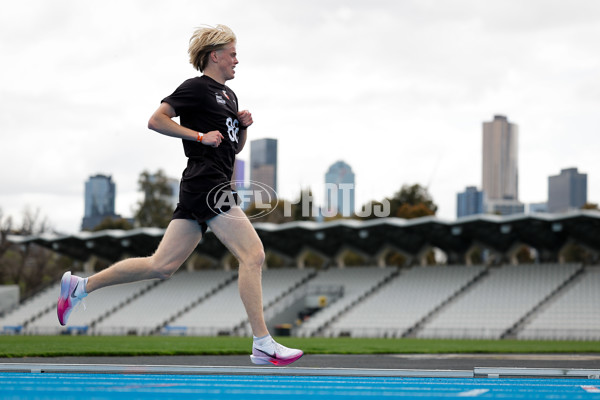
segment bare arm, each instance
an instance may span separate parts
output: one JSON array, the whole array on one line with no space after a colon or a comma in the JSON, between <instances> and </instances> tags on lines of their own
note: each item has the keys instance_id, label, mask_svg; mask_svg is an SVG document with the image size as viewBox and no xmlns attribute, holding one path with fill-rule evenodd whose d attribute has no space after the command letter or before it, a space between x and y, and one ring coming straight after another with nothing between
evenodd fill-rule
<instances>
[{"instance_id":1,"label":"bare arm","mask_svg":"<svg viewBox=\"0 0 600 400\"><path fill-rule=\"evenodd\" d=\"M176 113L172 106L165 102L163 102L153 114L148 123L148 128L164 135L191 141L198 141L199 138L199 132L186 128L175 122L172 118L176 117ZM202 140L202 144L217 147L221 142L223 135L218 131L211 131L206 133L200 133L203 134Z\"/></svg>"},{"instance_id":2,"label":"bare arm","mask_svg":"<svg viewBox=\"0 0 600 400\"><path fill-rule=\"evenodd\" d=\"M243 149L244 148L247 136L247 130L246 128L242 128L241 130L240 128L239 141L239 145L236 154L239 154Z\"/></svg>"},{"instance_id":3,"label":"bare arm","mask_svg":"<svg viewBox=\"0 0 600 400\"><path fill-rule=\"evenodd\" d=\"M238 112L238 117L243 128L240 129L239 141L239 145L237 153L241 152L245 145L247 137L247 129L253 122L251 113L247 109L242 111Z\"/></svg>"}]
</instances>

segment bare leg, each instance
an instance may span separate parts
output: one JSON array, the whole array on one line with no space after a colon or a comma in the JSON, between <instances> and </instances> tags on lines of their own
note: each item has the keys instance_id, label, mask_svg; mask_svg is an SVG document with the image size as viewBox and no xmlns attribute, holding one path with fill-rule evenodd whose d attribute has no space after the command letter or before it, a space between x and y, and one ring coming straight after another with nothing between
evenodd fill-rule
<instances>
[{"instance_id":1,"label":"bare leg","mask_svg":"<svg viewBox=\"0 0 600 400\"><path fill-rule=\"evenodd\" d=\"M85 288L88 293L107 286L144 280L151 279L167 279L186 261L199 242L202 236L199 224L193 220L176 219L171 221L156 251L152 256L139 258L132 258L121 261L90 277Z\"/></svg>"},{"instance_id":2,"label":"bare leg","mask_svg":"<svg viewBox=\"0 0 600 400\"><path fill-rule=\"evenodd\" d=\"M239 274L238 283L240 296L246 310L254 336L261 337L269 334L264 320L262 296L262 265L265 257L262 242L244 212L238 207L234 207L226 213L218 216L206 222L219 239L232 253L239 260Z\"/></svg>"}]
</instances>

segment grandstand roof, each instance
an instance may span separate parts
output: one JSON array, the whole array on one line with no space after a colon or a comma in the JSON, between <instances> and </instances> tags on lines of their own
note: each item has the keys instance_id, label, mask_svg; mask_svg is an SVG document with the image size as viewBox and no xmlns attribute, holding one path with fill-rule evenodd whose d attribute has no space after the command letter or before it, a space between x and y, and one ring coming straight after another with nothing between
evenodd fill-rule
<instances>
[{"instance_id":1,"label":"grandstand roof","mask_svg":"<svg viewBox=\"0 0 600 400\"><path fill-rule=\"evenodd\" d=\"M434 217L426 217L408 220L396 218L384 218L365 221L344 219L327 222L300 221L282 224L255 223L254 226L264 244L265 249L295 259L308 249L315 251L328 258L333 258L345 249L352 249L374 258L386 248L393 248L416 258L423 249L435 247L440 249L457 262L464 262L461 258L475 244L503 254L522 244L530 246L542 253L556 257L561 248L570 241L581 244L594 251L600 251L600 211L582 210L564 214L525 214L509 216L479 215L462 218L451 222ZM113 262L127 256L147 256L154 252L164 233L164 229L152 228L139 228L127 231L117 230L107 230L96 232L82 232L70 235L46 234L25 237L9 235L9 240L16 244L35 243L82 261L88 260L92 255ZM227 250L209 230L195 251L220 261L227 254Z\"/></svg>"}]
</instances>

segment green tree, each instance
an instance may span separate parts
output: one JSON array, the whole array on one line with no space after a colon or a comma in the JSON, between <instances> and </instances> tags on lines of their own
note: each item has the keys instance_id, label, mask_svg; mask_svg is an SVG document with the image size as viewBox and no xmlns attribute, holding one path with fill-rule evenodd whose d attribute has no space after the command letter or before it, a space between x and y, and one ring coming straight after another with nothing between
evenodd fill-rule
<instances>
[{"instance_id":1,"label":"green tree","mask_svg":"<svg viewBox=\"0 0 600 400\"><path fill-rule=\"evenodd\" d=\"M592 264L592 265L597 263L592 252L588 251L588 249L580 244L572 242L566 245L562 251L562 255L565 262L574 262Z\"/></svg>"},{"instance_id":2,"label":"green tree","mask_svg":"<svg viewBox=\"0 0 600 400\"><path fill-rule=\"evenodd\" d=\"M414 205L406 203L404 203L396 210L395 215L400 218L409 219L423 217L433 215L435 215L435 212L431 210L428 206L423 203L419 203Z\"/></svg>"},{"instance_id":3,"label":"green tree","mask_svg":"<svg viewBox=\"0 0 600 400\"><path fill-rule=\"evenodd\" d=\"M173 194L171 185L169 185L168 180L163 170L159 169L156 173L152 174L146 170L141 173L138 182L139 190L144 193L144 199L138 202L138 207L134 217L137 224L143 227L153 227L166 228L170 221L172 216L173 209L169 199Z\"/></svg>"},{"instance_id":4,"label":"green tree","mask_svg":"<svg viewBox=\"0 0 600 400\"><path fill-rule=\"evenodd\" d=\"M516 258L519 264L531 264L535 262L535 260L532 255L531 253L531 249L530 248L526 246L522 246L517 252L516 254Z\"/></svg>"},{"instance_id":5,"label":"green tree","mask_svg":"<svg viewBox=\"0 0 600 400\"><path fill-rule=\"evenodd\" d=\"M326 265L326 260L324 259L319 255L313 252L309 252L305 255L304 259L304 263L305 267L309 267L313 268L320 269L324 268Z\"/></svg>"},{"instance_id":6,"label":"green tree","mask_svg":"<svg viewBox=\"0 0 600 400\"><path fill-rule=\"evenodd\" d=\"M114 219L110 217L107 217L98 225L92 231L98 231L110 229L129 230L133 229L133 225L126 219L122 218Z\"/></svg>"},{"instance_id":7,"label":"green tree","mask_svg":"<svg viewBox=\"0 0 600 400\"><path fill-rule=\"evenodd\" d=\"M34 211L26 207L23 213L21 226L13 227L11 217L4 218L0 212L0 284L15 284L19 286L22 296L27 296L39 290L50 282L58 280L60 276L73 262L70 258L58 255L50 250L33 243L15 245L8 241L7 235L10 234L27 236L32 235L38 235L52 230L46 217L41 217L39 209Z\"/></svg>"},{"instance_id":8,"label":"green tree","mask_svg":"<svg viewBox=\"0 0 600 400\"><path fill-rule=\"evenodd\" d=\"M411 185L403 185L401 189L390 198L386 198L383 202L389 204L389 215L384 216L389 216L409 219L433 215L437 212L437 206L434 202L427 189L417 184ZM386 210L382 202L372 201L362 207L363 210L376 210L374 209ZM360 219L373 219L379 217L374 213L367 213L365 217L356 216Z\"/></svg>"},{"instance_id":9,"label":"green tree","mask_svg":"<svg viewBox=\"0 0 600 400\"><path fill-rule=\"evenodd\" d=\"M348 251L345 255L344 253L343 259L344 265L349 267L356 266L362 266L366 265L367 261L359 254L353 251Z\"/></svg>"},{"instance_id":10,"label":"green tree","mask_svg":"<svg viewBox=\"0 0 600 400\"><path fill-rule=\"evenodd\" d=\"M3 254L7 251L10 246L10 242L8 240L8 235L12 233L12 228L13 224L11 216L5 216L1 208L0 209L0 259Z\"/></svg>"},{"instance_id":11,"label":"green tree","mask_svg":"<svg viewBox=\"0 0 600 400\"><path fill-rule=\"evenodd\" d=\"M297 203L291 205L292 219L295 221L310 221L314 220L314 213L317 212L312 191L309 187L308 189L301 190Z\"/></svg>"},{"instance_id":12,"label":"green tree","mask_svg":"<svg viewBox=\"0 0 600 400\"><path fill-rule=\"evenodd\" d=\"M393 251L388 253L385 257L385 265L389 266L393 266L404 267L406 264L406 257L398 252Z\"/></svg>"},{"instance_id":13,"label":"green tree","mask_svg":"<svg viewBox=\"0 0 600 400\"><path fill-rule=\"evenodd\" d=\"M427 189L418 184L411 185L403 185L400 191L396 192L392 198L388 199L390 203L390 215L402 218L410 219L430 215L435 215L438 207L434 202Z\"/></svg>"}]
</instances>

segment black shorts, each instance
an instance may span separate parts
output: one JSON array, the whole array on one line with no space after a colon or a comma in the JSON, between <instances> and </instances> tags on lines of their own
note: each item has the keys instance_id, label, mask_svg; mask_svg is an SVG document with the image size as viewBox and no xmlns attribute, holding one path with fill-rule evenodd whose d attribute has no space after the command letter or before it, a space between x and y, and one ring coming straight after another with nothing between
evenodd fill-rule
<instances>
[{"instance_id":1,"label":"black shorts","mask_svg":"<svg viewBox=\"0 0 600 400\"><path fill-rule=\"evenodd\" d=\"M234 206L239 204L239 199L236 191L229 189L223 189L217 192L201 192L197 193L180 190L179 197L179 201L175 210L174 210L172 219L185 219L196 220L199 224L204 235L208 227L206 222L218 215L228 211Z\"/></svg>"}]
</instances>

